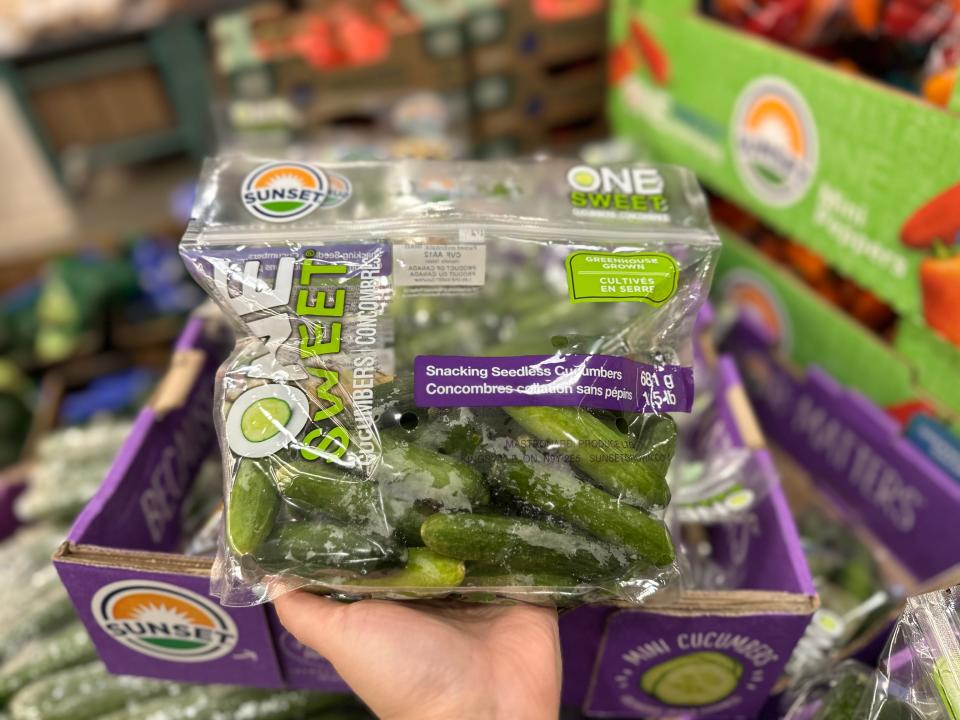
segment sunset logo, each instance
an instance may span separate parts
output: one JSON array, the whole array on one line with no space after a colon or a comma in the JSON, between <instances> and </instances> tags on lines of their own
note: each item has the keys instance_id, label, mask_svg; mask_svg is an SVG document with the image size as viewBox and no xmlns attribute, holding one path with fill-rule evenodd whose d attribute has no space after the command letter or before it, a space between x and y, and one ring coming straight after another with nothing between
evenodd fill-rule
<instances>
[{"instance_id":1,"label":"sunset logo","mask_svg":"<svg viewBox=\"0 0 960 720\"><path fill-rule=\"evenodd\" d=\"M747 269L738 269L726 274L719 284L719 294L724 301L739 310L755 328L760 330L768 341L779 346L786 353L792 348L792 330L789 318L780 301L777 293L764 278Z\"/></svg>"},{"instance_id":2,"label":"sunset logo","mask_svg":"<svg viewBox=\"0 0 960 720\"><path fill-rule=\"evenodd\" d=\"M732 124L732 146L734 161L741 179L757 197L770 205L782 207L794 204L805 195L814 177L818 161L818 138L812 114L804 99L794 87L781 79L765 77L750 83L741 94L736 104Z\"/></svg>"},{"instance_id":3,"label":"sunset logo","mask_svg":"<svg viewBox=\"0 0 960 720\"><path fill-rule=\"evenodd\" d=\"M326 175L320 170L305 164L285 162L264 165L251 172L244 181L242 188L242 200L246 208L256 217L271 222L289 222L305 217L325 203L330 191L330 184Z\"/></svg>"},{"instance_id":4,"label":"sunset logo","mask_svg":"<svg viewBox=\"0 0 960 720\"><path fill-rule=\"evenodd\" d=\"M95 594L91 606L93 616L102 629L121 644L151 657L179 662L204 662L219 658L229 653L237 644L238 634L232 618L207 598L178 586L154 581L118 581L105 586Z\"/></svg>"},{"instance_id":5,"label":"sunset logo","mask_svg":"<svg viewBox=\"0 0 960 720\"><path fill-rule=\"evenodd\" d=\"M352 195L352 185L347 177L339 173L327 172L328 186L328 193L322 204L323 209L332 209L340 206L346 202Z\"/></svg>"}]
</instances>

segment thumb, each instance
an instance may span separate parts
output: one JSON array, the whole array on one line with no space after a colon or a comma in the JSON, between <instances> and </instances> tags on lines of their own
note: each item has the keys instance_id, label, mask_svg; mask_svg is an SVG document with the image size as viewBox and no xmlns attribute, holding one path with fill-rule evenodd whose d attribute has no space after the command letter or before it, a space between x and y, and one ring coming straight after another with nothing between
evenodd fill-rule
<instances>
[{"instance_id":1,"label":"thumb","mask_svg":"<svg viewBox=\"0 0 960 720\"><path fill-rule=\"evenodd\" d=\"M273 603L282 624L298 641L314 650L324 657L334 655L340 639L341 617L345 607L336 601L300 590L295 590L283 594L274 599Z\"/></svg>"}]
</instances>

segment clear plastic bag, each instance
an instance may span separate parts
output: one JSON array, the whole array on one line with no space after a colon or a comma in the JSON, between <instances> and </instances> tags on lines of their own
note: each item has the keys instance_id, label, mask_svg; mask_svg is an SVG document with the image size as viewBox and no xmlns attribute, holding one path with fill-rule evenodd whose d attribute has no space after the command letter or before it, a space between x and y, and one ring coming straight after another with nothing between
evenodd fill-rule
<instances>
[{"instance_id":1,"label":"clear plastic bag","mask_svg":"<svg viewBox=\"0 0 960 720\"><path fill-rule=\"evenodd\" d=\"M784 699L784 720L955 720L960 717L960 586L910 597L888 641L877 669L873 670L855 661L847 661L834 666L820 669L802 679Z\"/></svg>"},{"instance_id":2,"label":"clear plastic bag","mask_svg":"<svg viewBox=\"0 0 960 720\"><path fill-rule=\"evenodd\" d=\"M688 412L693 403L692 334L697 311L706 297L718 244L695 178L682 168L621 165L594 167L572 161L475 163L398 162L319 166L234 156L206 162L193 219L180 251L192 273L235 324L239 343L219 373L215 404L225 477L226 521L212 586L225 604L260 603L290 588L306 587L338 596L508 598L535 601L641 600L665 584L677 571L672 541L661 517L670 497L665 478L677 435L670 412Z\"/></svg>"}]
</instances>

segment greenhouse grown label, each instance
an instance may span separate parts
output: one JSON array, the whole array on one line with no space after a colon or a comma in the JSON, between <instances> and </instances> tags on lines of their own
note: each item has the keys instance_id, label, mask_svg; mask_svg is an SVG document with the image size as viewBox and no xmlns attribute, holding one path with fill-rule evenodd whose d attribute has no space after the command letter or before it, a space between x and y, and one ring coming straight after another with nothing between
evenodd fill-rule
<instances>
[{"instance_id":1,"label":"greenhouse grown label","mask_svg":"<svg viewBox=\"0 0 960 720\"><path fill-rule=\"evenodd\" d=\"M567 272L569 296L572 303L638 301L654 306L660 306L676 293L679 274L679 268L675 258L663 253L622 253L587 251L577 251L567 256L565 263Z\"/></svg>"}]
</instances>

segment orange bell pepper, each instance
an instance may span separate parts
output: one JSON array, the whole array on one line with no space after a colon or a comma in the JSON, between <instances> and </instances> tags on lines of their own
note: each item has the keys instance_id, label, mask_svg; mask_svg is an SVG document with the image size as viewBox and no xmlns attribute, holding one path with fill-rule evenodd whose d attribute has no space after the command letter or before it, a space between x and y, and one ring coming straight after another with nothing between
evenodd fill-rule
<instances>
[{"instance_id":1,"label":"orange bell pepper","mask_svg":"<svg viewBox=\"0 0 960 720\"><path fill-rule=\"evenodd\" d=\"M956 346L960 348L960 255L950 255L945 247L938 242L934 247L935 255L924 259L920 264L920 289L923 300L923 316L927 319L927 324Z\"/></svg>"},{"instance_id":2,"label":"orange bell pepper","mask_svg":"<svg viewBox=\"0 0 960 720\"><path fill-rule=\"evenodd\" d=\"M945 250L941 250L941 256L924 258L920 266L920 279L924 316L929 326L955 345L960 346L960 255L942 256Z\"/></svg>"},{"instance_id":3,"label":"orange bell pepper","mask_svg":"<svg viewBox=\"0 0 960 720\"><path fill-rule=\"evenodd\" d=\"M610 51L608 61L608 84L611 86L616 86L633 73L637 66L634 56L629 45L625 43L614 47Z\"/></svg>"}]
</instances>

